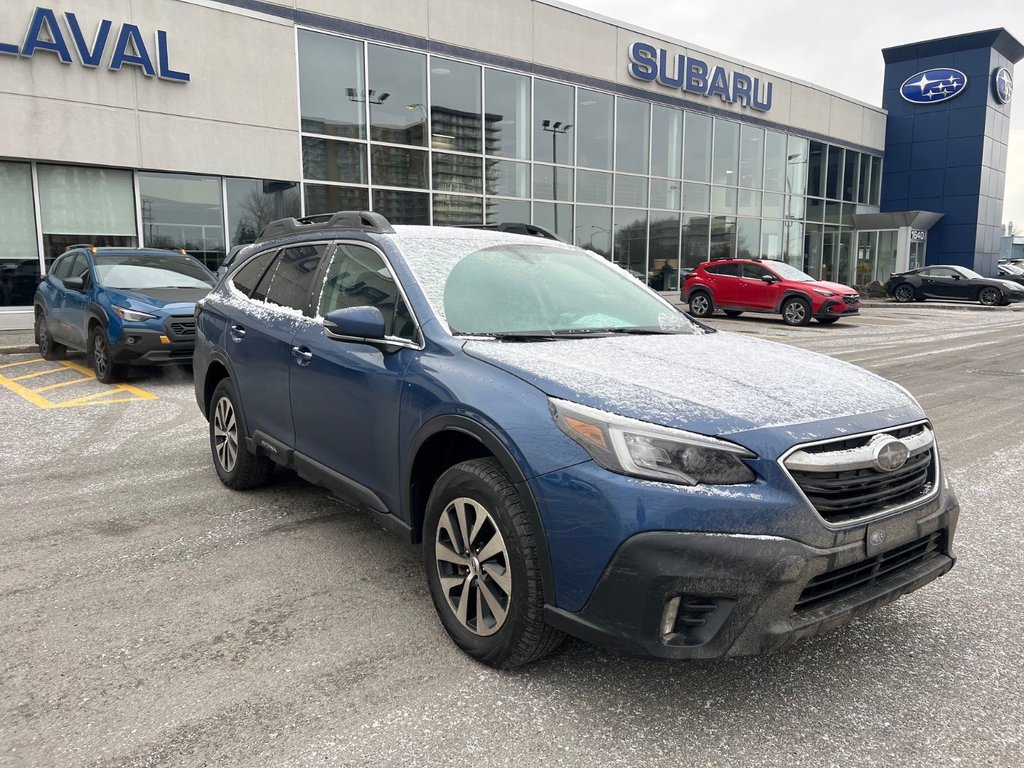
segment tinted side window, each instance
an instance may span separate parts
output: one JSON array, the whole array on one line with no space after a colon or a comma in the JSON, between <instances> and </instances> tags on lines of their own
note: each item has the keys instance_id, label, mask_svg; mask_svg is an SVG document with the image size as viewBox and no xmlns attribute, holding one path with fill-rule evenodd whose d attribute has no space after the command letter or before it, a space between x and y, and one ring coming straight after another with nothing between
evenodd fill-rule
<instances>
[{"instance_id":1,"label":"tinted side window","mask_svg":"<svg viewBox=\"0 0 1024 768\"><path fill-rule=\"evenodd\" d=\"M55 262L51 269L51 275L58 280L63 280L69 276L74 257L69 255L70 256L63 256Z\"/></svg>"},{"instance_id":2,"label":"tinted side window","mask_svg":"<svg viewBox=\"0 0 1024 768\"><path fill-rule=\"evenodd\" d=\"M80 252L75 254L74 258L70 263L67 277L80 277L85 278L89 276L89 268L87 258L83 253Z\"/></svg>"},{"instance_id":3,"label":"tinted side window","mask_svg":"<svg viewBox=\"0 0 1024 768\"><path fill-rule=\"evenodd\" d=\"M726 264L719 264L711 265L705 268L707 272L717 275L739 276L739 265L734 263L728 263Z\"/></svg>"},{"instance_id":4,"label":"tinted side window","mask_svg":"<svg viewBox=\"0 0 1024 768\"><path fill-rule=\"evenodd\" d=\"M327 244L311 244L282 249L274 263L264 276L253 295L253 299L261 299L265 294L265 301L282 306L300 310L306 314L310 314L311 291L316 274L327 248Z\"/></svg>"},{"instance_id":5,"label":"tinted side window","mask_svg":"<svg viewBox=\"0 0 1024 768\"><path fill-rule=\"evenodd\" d=\"M244 294L249 295L260 280L274 256L274 252L270 251L259 255L252 259L237 272L232 279L233 286Z\"/></svg>"},{"instance_id":6,"label":"tinted side window","mask_svg":"<svg viewBox=\"0 0 1024 768\"><path fill-rule=\"evenodd\" d=\"M769 274L768 270L761 266L752 264L741 264L741 276L748 279L759 280L764 276Z\"/></svg>"},{"instance_id":7,"label":"tinted side window","mask_svg":"<svg viewBox=\"0 0 1024 768\"><path fill-rule=\"evenodd\" d=\"M318 305L318 315L325 316L333 310L359 306L375 306L382 312L385 322L385 334L413 340L416 328L399 292L393 276L379 254L370 248L348 244L338 246L326 274Z\"/></svg>"}]
</instances>

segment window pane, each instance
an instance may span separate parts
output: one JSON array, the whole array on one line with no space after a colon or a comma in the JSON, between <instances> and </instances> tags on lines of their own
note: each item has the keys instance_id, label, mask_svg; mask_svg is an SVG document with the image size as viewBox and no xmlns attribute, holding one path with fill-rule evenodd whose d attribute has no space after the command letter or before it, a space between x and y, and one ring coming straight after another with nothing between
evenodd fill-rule
<instances>
[{"instance_id":1,"label":"window pane","mask_svg":"<svg viewBox=\"0 0 1024 768\"><path fill-rule=\"evenodd\" d=\"M516 197L529 197L530 183L530 164L504 160L498 160L487 158L486 163L487 167L486 190L488 194Z\"/></svg>"},{"instance_id":2,"label":"window pane","mask_svg":"<svg viewBox=\"0 0 1024 768\"><path fill-rule=\"evenodd\" d=\"M878 233L877 258L877 270L874 278L881 282L888 280L890 274L896 271L897 241L897 230L885 230ZM919 242L912 244L919 246L923 250L924 244ZM915 268L912 263L909 268Z\"/></svg>"},{"instance_id":3,"label":"window pane","mask_svg":"<svg viewBox=\"0 0 1024 768\"><path fill-rule=\"evenodd\" d=\"M684 214L682 220L682 267L693 268L708 258L709 244L710 218L706 215Z\"/></svg>"},{"instance_id":4,"label":"window pane","mask_svg":"<svg viewBox=\"0 0 1024 768\"><path fill-rule=\"evenodd\" d=\"M487 154L520 159L530 159L530 79L525 76L487 68L485 72L485 84L486 102L485 106L486 134L485 142Z\"/></svg>"},{"instance_id":5,"label":"window pane","mask_svg":"<svg viewBox=\"0 0 1024 768\"><path fill-rule=\"evenodd\" d=\"M301 127L303 131L353 138L365 138L365 92L362 42L303 30L298 31L298 50L300 81Z\"/></svg>"},{"instance_id":6,"label":"window pane","mask_svg":"<svg viewBox=\"0 0 1024 768\"><path fill-rule=\"evenodd\" d=\"M314 245L302 245L284 249L276 260L274 265L261 282L258 292L264 292L268 303L299 310L308 315L312 315L310 306L313 281L326 250L327 245L318 244ZM264 282L268 287L264 290Z\"/></svg>"},{"instance_id":7,"label":"window pane","mask_svg":"<svg viewBox=\"0 0 1024 768\"><path fill-rule=\"evenodd\" d=\"M231 282L237 290L248 296L259 283L271 261L276 256L276 251L269 251L252 258L232 277Z\"/></svg>"},{"instance_id":8,"label":"window pane","mask_svg":"<svg viewBox=\"0 0 1024 768\"><path fill-rule=\"evenodd\" d=\"M644 174L648 172L650 125L650 104L628 99L618 98L618 105L616 139L616 170L620 172Z\"/></svg>"},{"instance_id":9,"label":"window pane","mask_svg":"<svg viewBox=\"0 0 1024 768\"><path fill-rule=\"evenodd\" d=\"M710 181L712 125L712 118L689 112L685 114L684 152L683 161L683 177L688 180L705 182Z\"/></svg>"},{"instance_id":10,"label":"window pane","mask_svg":"<svg viewBox=\"0 0 1024 768\"><path fill-rule=\"evenodd\" d=\"M432 156L433 168L432 182L434 191L482 193L482 158L434 152ZM379 180L375 177L375 183Z\"/></svg>"},{"instance_id":11,"label":"window pane","mask_svg":"<svg viewBox=\"0 0 1024 768\"><path fill-rule=\"evenodd\" d=\"M616 208L614 214L614 241L613 262L630 272L633 276L646 282L647 277L646 262L647 238L647 212L643 211Z\"/></svg>"},{"instance_id":12,"label":"window pane","mask_svg":"<svg viewBox=\"0 0 1024 768\"><path fill-rule=\"evenodd\" d=\"M737 190L734 188L712 186L712 193L711 210L713 213L726 214L735 214L737 210Z\"/></svg>"},{"instance_id":13,"label":"window pane","mask_svg":"<svg viewBox=\"0 0 1024 768\"><path fill-rule=\"evenodd\" d=\"M338 245L326 274L317 314L323 316L334 310L352 307L369 306L377 307L385 318L385 335L414 338L415 328L401 298L392 274L378 253L368 248L349 244Z\"/></svg>"},{"instance_id":14,"label":"window pane","mask_svg":"<svg viewBox=\"0 0 1024 768\"><path fill-rule=\"evenodd\" d=\"M613 97L607 94L581 89L577 90L577 166L610 170L612 167Z\"/></svg>"},{"instance_id":15,"label":"window pane","mask_svg":"<svg viewBox=\"0 0 1024 768\"><path fill-rule=\"evenodd\" d=\"M565 164L572 164L574 160L573 132L574 90L572 86L536 79L534 85L534 102L536 115L534 133L534 160Z\"/></svg>"},{"instance_id":16,"label":"window pane","mask_svg":"<svg viewBox=\"0 0 1024 768\"><path fill-rule=\"evenodd\" d=\"M506 223L515 222L526 223L531 221L530 206L529 201L508 200L487 198L485 208L486 223Z\"/></svg>"},{"instance_id":17,"label":"window pane","mask_svg":"<svg viewBox=\"0 0 1024 768\"><path fill-rule=\"evenodd\" d=\"M764 187L765 191L784 192L786 184L787 148L787 137L783 134L772 131L766 131L765 140L765 156Z\"/></svg>"},{"instance_id":18,"label":"window pane","mask_svg":"<svg viewBox=\"0 0 1024 768\"><path fill-rule=\"evenodd\" d=\"M679 210L682 196L681 191L681 182L676 180L652 178L650 182L650 207L664 209Z\"/></svg>"},{"instance_id":19,"label":"window pane","mask_svg":"<svg viewBox=\"0 0 1024 768\"><path fill-rule=\"evenodd\" d=\"M876 243L878 232L868 231L859 233L857 240L855 273L857 285L866 285L876 279L875 272L877 254ZM888 278L888 272L885 277Z\"/></svg>"},{"instance_id":20,"label":"window pane","mask_svg":"<svg viewBox=\"0 0 1024 768\"><path fill-rule=\"evenodd\" d=\"M45 165L40 164L37 168L42 229L44 234L93 234L134 236L136 232L134 197L131 172L97 168Z\"/></svg>"},{"instance_id":21,"label":"window pane","mask_svg":"<svg viewBox=\"0 0 1024 768\"><path fill-rule=\"evenodd\" d=\"M775 193L763 193L763 215L767 218L783 219L784 215L784 195Z\"/></svg>"},{"instance_id":22,"label":"window pane","mask_svg":"<svg viewBox=\"0 0 1024 768\"><path fill-rule=\"evenodd\" d=\"M839 199L839 195L841 190L842 174L845 157L845 153L843 148L833 146L829 146L827 158L826 197L830 199Z\"/></svg>"},{"instance_id":23,"label":"window pane","mask_svg":"<svg viewBox=\"0 0 1024 768\"><path fill-rule=\"evenodd\" d=\"M360 188L318 185L306 183L304 187L305 201L305 212L307 216L346 210L370 210L368 190Z\"/></svg>"},{"instance_id":24,"label":"window pane","mask_svg":"<svg viewBox=\"0 0 1024 768\"><path fill-rule=\"evenodd\" d=\"M432 145L436 148L482 153L481 84L481 70L479 66L433 57L430 62L431 94Z\"/></svg>"},{"instance_id":25,"label":"window pane","mask_svg":"<svg viewBox=\"0 0 1024 768\"><path fill-rule=\"evenodd\" d=\"M368 50L369 90L358 97L370 102L371 140L426 147L426 55L377 45L369 45Z\"/></svg>"},{"instance_id":26,"label":"window pane","mask_svg":"<svg viewBox=\"0 0 1024 768\"><path fill-rule=\"evenodd\" d=\"M804 270L813 277L822 279L822 225L808 222L805 226L804 247Z\"/></svg>"},{"instance_id":27,"label":"window pane","mask_svg":"<svg viewBox=\"0 0 1024 768\"><path fill-rule=\"evenodd\" d=\"M808 168L808 140L798 137L790 136L788 140L787 159L787 185L786 190L787 194L803 195L806 189Z\"/></svg>"},{"instance_id":28,"label":"window pane","mask_svg":"<svg viewBox=\"0 0 1024 768\"><path fill-rule=\"evenodd\" d=\"M427 173L428 153L425 151L385 146L371 146L371 168L373 183L375 185L427 188Z\"/></svg>"},{"instance_id":29,"label":"window pane","mask_svg":"<svg viewBox=\"0 0 1024 768\"><path fill-rule=\"evenodd\" d=\"M710 258L715 259L735 258L736 252L736 217L716 216L711 219Z\"/></svg>"},{"instance_id":30,"label":"window pane","mask_svg":"<svg viewBox=\"0 0 1024 768\"><path fill-rule=\"evenodd\" d=\"M684 182L683 187L683 210L701 212L706 212L710 210L710 205L711 189L709 185L689 182Z\"/></svg>"},{"instance_id":31,"label":"window pane","mask_svg":"<svg viewBox=\"0 0 1024 768\"><path fill-rule=\"evenodd\" d=\"M819 142L811 141L809 144L809 158L808 175L807 194L811 196L820 197L824 196L825 167L824 166L825 161L826 145Z\"/></svg>"},{"instance_id":32,"label":"window pane","mask_svg":"<svg viewBox=\"0 0 1024 768\"><path fill-rule=\"evenodd\" d=\"M647 187L648 181L646 177L615 174L615 205L624 206L647 207L648 203Z\"/></svg>"},{"instance_id":33,"label":"window pane","mask_svg":"<svg viewBox=\"0 0 1024 768\"><path fill-rule=\"evenodd\" d=\"M574 244L596 252L607 258L611 258L612 208L589 206L577 206Z\"/></svg>"},{"instance_id":34,"label":"window pane","mask_svg":"<svg viewBox=\"0 0 1024 768\"><path fill-rule=\"evenodd\" d=\"M880 199L880 189L882 178L882 159L879 157L871 157L871 193L869 199L870 205L879 205Z\"/></svg>"},{"instance_id":35,"label":"window pane","mask_svg":"<svg viewBox=\"0 0 1024 768\"><path fill-rule=\"evenodd\" d=\"M821 222L824 218L824 209L825 205L823 200L816 198L807 198L806 213L806 220L814 222Z\"/></svg>"},{"instance_id":36,"label":"window pane","mask_svg":"<svg viewBox=\"0 0 1024 768\"><path fill-rule=\"evenodd\" d=\"M272 221L283 218L300 216L299 184L292 182L230 178L225 180L228 210L229 244L231 246L253 242L265 226Z\"/></svg>"},{"instance_id":37,"label":"window pane","mask_svg":"<svg viewBox=\"0 0 1024 768\"><path fill-rule=\"evenodd\" d=\"M483 198L475 197L440 194L434 194L433 199L433 225L438 226L451 226L465 224L483 224Z\"/></svg>"},{"instance_id":38,"label":"window pane","mask_svg":"<svg viewBox=\"0 0 1024 768\"><path fill-rule=\"evenodd\" d=\"M137 176L142 208L143 242L146 247L182 248L203 261L211 269L217 266L225 254L225 242L220 178L215 177L139 172Z\"/></svg>"},{"instance_id":39,"label":"window pane","mask_svg":"<svg viewBox=\"0 0 1024 768\"><path fill-rule=\"evenodd\" d=\"M742 258L749 258L759 256L760 246L760 227L761 223L759 219L749 218L738 218L737 223L737 257Z\"/></svg>"},{"instance_id":40,"label":"window pane","mask_svg":"<svg viewBox=\"0 0 1024 768\"><path fill-rule=\"evenodd\" d=\"M803 222L793 221L785 228L786 241L784 259L790 264L800 269L803 269L804 263L804 226Z\"/></svg>"},{"instance_id":41,"label":"window pane","mask_svg":"<svg viewBox=\"0 0 1024 768\"><path fill-rule=\"evenodd\" d=\"M741 126L740 149L739 186L757 189L762 188L763 178L764 152L764 129L745 125Z\"/></svg>"},{"instance_id":42,"label":"window pane","mask_svg":"<svg viewBox=\"0 0 1024 768\"><path fill-rule=\"evenodd\" d=\"M870 184L871 158L867 155L860 155L860 169L856 202L868 204L869 198Z\"/></svg>"},{"instance_id":43,"label":"window pane","mask_svg":"<svg viewBox=\"0 0 1024 768\"><path fill-rule=\"evenodd\" d=\"M712 176L713 183L735 186L737 182L738 154L739 140L739 124L731 121L716 119L714 123L715 136L714 141Z\"/></svg>"},{"instance_id":44,"label":"window pane","mask_svg":"<svg viewBox=\"0 0 1024 768\"><path fill-rule=\"evenodd\" d=\"M845 160L843 189L842 200L850 202L855 202L856 189L859 172L858 162L861 154L852 150L847 150Z\"/></svg>"},{"instance_id":45,"label":"window pane","mask_svg":"<svg viewBox=\"0 0 1024 768\"><path fill-rule=\"evenodd\" d=\"M657 291L673 291L678 290L679 255L680 245L680 218L677 213L651 212L649 238L649 285Z\"/></svg>"},{"instance_id":46,"label":"window pane","mask_svg":"<svg viewBox=\"0 0 1024 768\"><path fill-rule=\"evenodd\" d=\"M652 114L651 175L679 178L681 169L683 129L683 111L659 105L654 105Z\"/></svg>"},{"instance_id":47,"label":"window pane","mask_svg":"<svg viewBox=\"0 0 1024 768\"><path fill-rule=\"evenodd\" d=\"M578 170L576 174L577 180L577 202L603 204L610 204L612 200L612 194L613 178L612 174L595 171Z\"/></svg>"},{"instance_id":48,"label":"window pane","mask_svg":"<svg viewBox=\"0 0 1024 768\"><path fill-rule=\"evenodd\" d=\"M571 240L573 229L572 221L573 205L566 203L555 203L535 202L533 208L533 223L543 227L555 233L567 242Z\"/></svg>"},{"instance_id":49,"label":"window pane","mask_svg":"<svg viewBox=\"0 0 1024 768\"><path fill-rule=\"evenodd\" d=\"M788 195L786 198L786 214L785 218L792 219L804 219L805 197L794 195Z\"/></svg>"},{"instance_id":50,"label":"window pane","mask_svg":"<svg viewBox=\"0 0 1024 768\"><path fill-rule=\"evenodd\" d=\"M0 162L0 306L31 305L41 270L39 262L31 179L31 166L27 163Z\"/></svg>"},{"instance_id":51,"label":"window pane","mask_svg":"<svg viewBox=\"0 0 1024 768\"><path fill-rule=\"evenodd\" d=\"M302 140L303 152L303 177L307 179L364 184L367 183L366 172L366 145L303 136Z\"/></svg>"},{"instance_id":52,"label":"window pane","mask_svg":"<svg viewBox=\"0 0 1024 768\"><path fill-rule=\"evenodd\" d=\"M763 220L761 230L761 250L760 254L761 258L774 259L781 259L783 254L783 222L779 221Z\"/></svg>"},{"instance_id":53,"label":"window pane","mask_svg":"<svg viewBox=\"0 0 1024 768\"><path fill-rule=\"evenodd\" d=\"M761 192L751 190L741 189L738 190L737 211L740 216L761 216Z\"/></svg>"},{"instance_id":54,"label":"window pane","mask_svg":"<svg viewBox=\"0 0 1024 768\"><path fill-rule=\"evenodd\" d=\"M842 204L838 202L826 201L825 204L825 212L824 219L825 223L839 224L841 220Z\"/></svg>"},{"instance_id":55,"label":"window pane","mask_svg":"<svg viewBox=\"0 0 1024 768\"><path fill-rule=\"evenodd\" d=\"M569 168L535 164L533 168L534 172L534 197L549 200L560 200L571 201L573 197L573 171Z\"/></svg>"},{"instance_id":56,"label":"window pane","mask_svg":"<svg viewBox=\"0 0 1024 768\"><path fill-rule=\"evenodd\" d=\"M393 224L409 224L428 225L430 221L430 195L425 193L375 189L373 195L373 206L375 211L381 213Z\"/></svg>"}]
</instances>

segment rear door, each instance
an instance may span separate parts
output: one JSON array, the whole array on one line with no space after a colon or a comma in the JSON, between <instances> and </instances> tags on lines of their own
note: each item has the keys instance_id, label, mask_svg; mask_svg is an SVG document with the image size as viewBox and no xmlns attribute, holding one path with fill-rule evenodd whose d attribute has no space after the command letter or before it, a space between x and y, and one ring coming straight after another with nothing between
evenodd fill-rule
<instances>
[{"instance_id":1,"label":"rear door","mask_svg":"<svg viewBox=\"0 0 1024 768\"><path fill-rule=\"evenodd\" d=\"M708 284L712 291L712 298L715 304L721 306L735 306L739 299L739 285L740 265L736 263L713 263L705 266L705 272L708 276Z\"/></svg>"}]
</instances>

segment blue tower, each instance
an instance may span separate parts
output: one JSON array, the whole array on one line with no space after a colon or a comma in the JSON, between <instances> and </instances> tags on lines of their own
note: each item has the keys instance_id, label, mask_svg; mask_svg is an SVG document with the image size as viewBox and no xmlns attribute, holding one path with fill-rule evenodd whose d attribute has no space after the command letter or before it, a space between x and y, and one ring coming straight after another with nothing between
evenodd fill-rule
<instances>
[{"instance_id":1,"label":"blue tower","mask_svg":"<svg viewBox=\"0 0 1024 768\"><path fill-rule=\"evenodd\" d=\"M885 72L882 106L888 110L885 155L880 204L881 212L927 211L942 215L927 233L926 263L958 264L988 275L995 274L1000 242L1014 65L1024 57L1024 46L1004 29L999 28L884 49Z\"/></svg>"}]
</instances>

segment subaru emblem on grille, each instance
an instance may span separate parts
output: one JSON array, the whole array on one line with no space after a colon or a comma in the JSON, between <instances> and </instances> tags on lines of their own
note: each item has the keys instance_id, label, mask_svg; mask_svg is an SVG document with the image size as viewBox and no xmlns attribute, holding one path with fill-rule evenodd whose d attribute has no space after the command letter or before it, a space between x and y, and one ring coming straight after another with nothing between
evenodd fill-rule
<instances>
[{"instance_id":1,"label":"subaru emblem on grille","mask_svg":"<svg viewBox=\"0 0 1024 768\"><path fill-rule=\"evenodd\" d=\"M870 535L869 539L869 543L873 546L879 546L885 541L886 537L886 532L883 530L874 530Z\"/></svg>"},{"instance_id":2,"label":"subaru emblem on grille","mask_svg":"<svg viewBox=\"0 0 1024 768\"><path fill-rule=\"evenodd\" d=\"M903 442L887 435L877 441L873 451L874 466L880 471L892 472L901 468L909 458L909 449Z\"/></svg>"}]
</instances>

